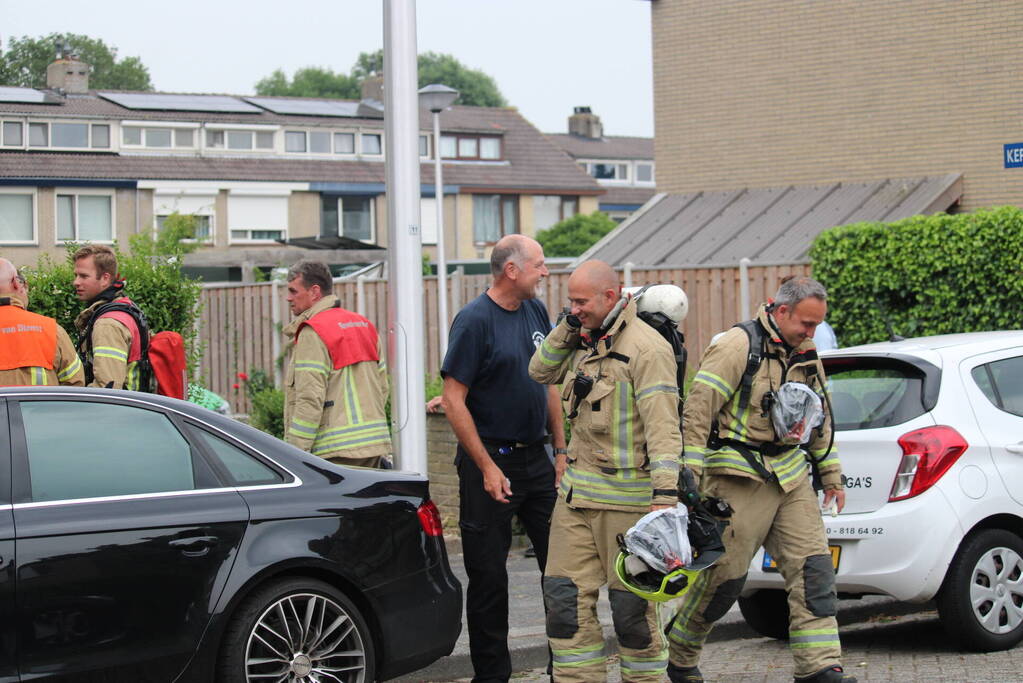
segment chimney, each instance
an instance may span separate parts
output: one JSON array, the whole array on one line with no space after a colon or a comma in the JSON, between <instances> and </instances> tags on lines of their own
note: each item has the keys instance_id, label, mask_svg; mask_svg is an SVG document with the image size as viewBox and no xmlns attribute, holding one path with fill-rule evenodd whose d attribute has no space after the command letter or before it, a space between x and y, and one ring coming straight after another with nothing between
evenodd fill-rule
<instances>
[{"instance_id":1,"label":"chimney","mask_svg":"<svg viewBox=\"0 0 1023 683\"><path fill-rule=\"evenodd\" d=\"M602 125L599 117L591 112L591 108L587 106L578 106L574 108L574 114L568 118L568 127L569 133L583 137L593 139L599 139L603 137Z\"/></svg>"},{"instance_id":2,"label":"chimney","mask_svg":"<svg viewBox=\"0 0 1023 683\"><path fill-rule=\"evenodd\" d=\"M67 51L66 46L58 41L57 46L57 53L55 61L48 65L46 79L47 87L65 93L82 94L89 92L89 79L90 65L79 60L78 55Z\"/></svg>"},{"instance_id":3,"label":"chimney","mask_svg":"<svg viewBox=\"0 0 1023 683\"><path fill-rule=\"evenodd\" d=\"M363 100L371 100L382 103L384 102L384 80L382 76L374 74L364 79L361 85L361 95Z\"/></svg>"}]
</instances>

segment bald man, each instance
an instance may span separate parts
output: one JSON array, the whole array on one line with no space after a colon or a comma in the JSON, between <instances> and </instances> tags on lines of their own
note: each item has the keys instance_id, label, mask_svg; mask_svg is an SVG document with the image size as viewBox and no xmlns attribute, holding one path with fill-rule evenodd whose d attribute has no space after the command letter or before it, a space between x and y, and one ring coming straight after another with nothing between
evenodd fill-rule
<instances>
[{"instance_id":1,"label":"bald man","mask_svg":"<svg viewBox=\"0 0 1023 683\"><path fill-rule=\"evenodd\" d=\"M658 332L638 318L636 301L621 298L618 276L608 264L595 260L582 263L568 279L570 312L548 336L530 360L529 375L539 382L553 384L564 382L561 393L571 426L568 467L562 478L551 524L549 555L543 585L555 682L584 683L606 680L606 658L602 628L595 614L599 588L607 584L623 682L662 682L667 666L667 651L655 604L627 591L616 575L617 538L648 512L677 504L676 488L682 447L675 359L671 346Z\"/></svg>"},{"instance_id":2,"label":"bald man","mask_svg":"<svg viewBox=\"0 0 1023 683\"><path fill-rule=\"evenodd\" d=\"M444 411L459 442L455 462L459 477L461 542L468 581L466 611L474 682L508 682L512 671L508 645L508 583L506 563L511 540L511 516L518 515L532 543L541 574L545 570L550 516L556 497L556 483L566 465L565 440L558 392L530 379L527 372L530 357L551 328L546 308L536 297L547 272L542 248L535 240L519 235L507 235L496 244L491 255L492 286L460 311L452 323L449 345L442 367ZM553 442L557 462L553 466L546 449L548 439Z\"/></svg>"},{"instance_id":3,"label":"bald man","mask_svg":"<svg viewBox=\"0 0 1023 683\"><path fill-rule=\"evenodd\" d=\"M27 285L9 260L0 257L0 386L84 385L83 367L67 332L52 318L25 311L28 297Z\"/></svg>"}]
</instances>

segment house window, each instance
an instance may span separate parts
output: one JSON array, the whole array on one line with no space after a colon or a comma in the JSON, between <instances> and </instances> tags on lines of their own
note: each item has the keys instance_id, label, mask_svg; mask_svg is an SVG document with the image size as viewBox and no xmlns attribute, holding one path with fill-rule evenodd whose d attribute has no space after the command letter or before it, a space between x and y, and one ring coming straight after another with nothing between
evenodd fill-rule
<instances>
[{"instance_id":1,"label":"house window","mask_svg":"<svg viewBox=\"0 0 1023 683\"><path fill-rule=\"evenodd\" d=\"M91 124L92 146L94 148L110 148L110 126L105 124Z\"/></svg>"},{"instance_id":2,"label":"house window","mask_svg":"<svg viewBox=\"0 0 1023 683\"><path fill-rule=\"evenodd\" d=\"M223 149L225 146L225 131L219 130L206 130L206 147L212 149Z\"/></svg>"},{"instance_id":3,"label":"house window","mask_svg":"<svg viewBox=\"0 0 1023 683\"><path fill-rule=\"evenodd\" d=\"M274 133L270 131L257 131L255 134L255 147L258 149L263 149L272 150L274 146Z\"/></svg>"},{"instance_id":4,"label":"house window","mask_svg":"<svg viewBox=\"0 0 1023 683\"><path fill-rule=\"evenodd\" d=\"M654 164L650 163L641 163L637 162L636 167L636 183L650 183L654 182Z\"/></svg>"},{"instance_id":5,"label":"house window","mask_svg":"<svg viewBox=\"0 0 1023 683\"><path fill-rule=\"evenodd\" d=\"M54 123L51 125L52 141L53 147L82 148L87 148L89 145L89 128L88 124L80 123Z\"/></svg>"},{"instance_id":6,"label":"house window","mask_svg":"<svg viewBox=\"0 0 1023 683\"><path fill-rule=\"evenodd\" d=\"M422 158L427 158L430 156L429 151L429 136L425 135L419 135L419 156Z\"/></svg>"},{"instance_id":7,"label":"house window","mask_svg":"<svg viewBox=\"0 0 1023 683\"><path fill-rule=\"evenodd\" d=\"M377 134L364 134L361 135L361 148L362 154L371 155L378 155L382 154L382 142L381 135Z\"/></svg>"},{"instance_id":8,"label":"house window","mask_svg":"<svg viewBox=\"0 0 1023 683\"><path fill-rule=\"evenodd\" d=\"M3 146L23 146L23 125L19 122L5 122L3 124Z\"/></svg>"},{"instance_id":9,"label":"house window","mask_svg":"<svg viewBox=\"0 0 1023 683\"><path fill-rule=\"evenodd\" d=\"M175 147L193 147L193 131L189 129L179 129L164 127L145 128L134 126L123 126L122 131L122 144L126 146L143 146L149 148L165 149ZM215 131L208 131L207 138L207 147L223 147L223 137L217 140L209 135Z\"/></svg>"},{"instance_id":10,"label":"house window","mask_svg":"<svg viewBox=\"0 0 1023 683\"><path fill-rule=\"evenodd\" d=\"M113 198L111 194L84 194L58 193L56 197L57 203L57 241L76 241L109 242L113 240Z\"/></svg>"},{"instance_id":11,"label":"house window","mask_svg":"<svg viewBox=\"0 0 1023 683\"><path fill-rule=\"evenodd\" d=\"M441 150L442 158L450 158L472 160L498 160L502 159L501 146L501 138L496 136L460 135L448 135L441 138Z\"/></svg>"},{"instance_id":12,"label":"house window","mask_svg":"<svg viewBox=\"0 0 1023 683\"><path fill-rule=\"evenodd\" d=\"M535 195L533 199L534 229L538 231L548 229L559 222L575 215L578 211L578 201L576 197L566 196L566 197L543 195Z\"/></svg>"},{"instance_id":13,"label":"house window","mask_svg":"<svg viewBox=\"0 0 1023 683\"><path fill-rule=\"evenodd\" d=\"M48 124L44 123L29 123L29 145L34 147L37 146L42 146L44 147L49 145L49 137Z\"/></svg>"},{"instance_id":14,"label":"house window","mask_svg":"<svg viewBox=\"0 0 1023 683\"><path fill-rule=\"evenodd\" d=\"M592 162L585 165L587 173L596 179L601 180L616 180L623 181L628 180L629 176L628 171L628 164L621 163L599 162Z\"/></svg>"},{"instance_id":15,"label":"house window","mask_svg":"<svg viewBox=\"0 0 1023 683\"><path fill-rule=\"evenodd\" d=\"M341 236L367 243L374 243L375 239L374 228L374 196L348 196L340 197L332 195L323 195L322 200L321 227L321 236L328 237Z\"/></svg>"},{"instance_id":16,"label":"house window","mask_svg":"<svg viewBox=\"0 0 1023 683\"><path fill-rule=\"evenodd\" d=\"M329 154L331 151L331 137L330 133L322 131L314 131L309 133L309 152L317 154Z\"/></svg>"},{"instance_id":17,"label":"house window","mask_svg":"<svg viewBox=\"0 0 1023 683\"><path fill-rule=\"evenodd\" d=\"M518 223L518 195L473 195L473 231L475 243L488 244L495 243L503 236L519 232Z\"/></svg>"},{"instance_id":18,"label":"house window","mask_svg":"<svg viewBox=\"0 0 1023 683\"><path fill-rule=\"evenodd\" d=\"M211 194L202 195L196 194L184 194L182 191L167 193L162 191L154 195L154 203L153 208L158 231L162 230L167 218L174 213L184 216L189 216L194 220L195 236L196 241L210 241L213 236L215 203L217 195Z\"/></svg>"},{"instance_id":19,"label":"house window","mask_svg":"<svg viewBox=\"0 0 1023 683\"><path fill-rule=\"evenodd\" d=\"M334 152L337 154L355 154L355 133L334 133L333 137L334 141Z\"/></svg>"},{"instance_id":20,"label":"house window","mask_svg":"<svg viewBox=\"0 0 1023 683\"><path fill-rule=\"evenodd\" d=\"M277 241L287 238L289 195L257 195L237 194L233 192L228 197L228 220L231 242L268 241Z\"/></svg>"},{"instance_id":21,"label":"house window","mask_svg":"<svg viewBox=\"0 0 1023 683\"><path fill-rule=\"evenodd\" d=\"M285 131L285 151L289 153L303 153L307 151L306 142L306 133L303 131Z\"/></svg>"},{"instance_id":22,"label":"house window","mask_svg":"<svg viewBox=\"0 0 1023 683\"><path fill-rule=\"evenodd\" d=\"M34 198L34 194L29 192L0 192L0 243L8 244L29 243L35 243Z\"/></svg>"},{"instance_id":23,"label":"house window","mask_svg":"<svg viewBox=\"0 0 1023 683\"><path fill-rule=\"evenodd\" d=\"M227 145L229 149L240 150L249 150L253 149L253 133L250 131L227 130Z\"/></svg>"}]
</instances>

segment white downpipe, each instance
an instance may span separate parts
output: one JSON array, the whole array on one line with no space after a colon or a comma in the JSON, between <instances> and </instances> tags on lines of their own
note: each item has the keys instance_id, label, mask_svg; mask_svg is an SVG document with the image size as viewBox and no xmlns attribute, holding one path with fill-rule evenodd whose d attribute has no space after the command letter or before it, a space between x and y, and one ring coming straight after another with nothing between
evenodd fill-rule
<instances>
[{"instance_id":1,"label":"white downpipe","mask_svg":"<svg viewBox=\"0 0 1023 683\"><path fill-rule=\"evenodd\" d=\"M390 285L388 289L388 352L392 381L392 434L397 467L427 475L425 392L423 337L424 333L419 161L418 145L419 123L416 23L416 0L384 0L385 131Z\"/></svg>"}]
</instances>

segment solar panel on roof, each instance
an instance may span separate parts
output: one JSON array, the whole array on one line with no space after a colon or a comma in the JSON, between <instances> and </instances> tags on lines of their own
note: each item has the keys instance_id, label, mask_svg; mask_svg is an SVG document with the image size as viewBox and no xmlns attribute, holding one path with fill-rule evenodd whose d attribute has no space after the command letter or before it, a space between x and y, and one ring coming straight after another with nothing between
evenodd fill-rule
<instances>
[{"instance_id":1,"label":"solar panel on roof","mask_svg":"<svg viewBox=\"0 0 1023 683\"><path fill-rule=\"evenodd\" d=\"M0 87L0 102L32 103L35 104L59 104L62 99L41 91L30 88L18 87Z\"/></svg>"},{"instance_id":2,"label":"solar panel on roof","mask_svg":"<svg viewBox=\"0 0 1023 683\"><path fill-rule=\"evenodd\" d=\"M259 97L246 97L245 100L276 114L305 115L312 116L353 117L358 117L359 102L355 102L332 100L296 100Z\"/></svg>"},{"instance_id":3,"label":"solar panel on roof","mask_svg":"<svg viewBox=\"0 0 1023 683\"><path fill-rule=\"evenodd\" d=\"M219 95L191 95L140 93L107 93L101 92L97 95L126 108L138 110L156 110L244 113L261 113L261 109L234 97Z\"/></svg>"}]
</instances>

